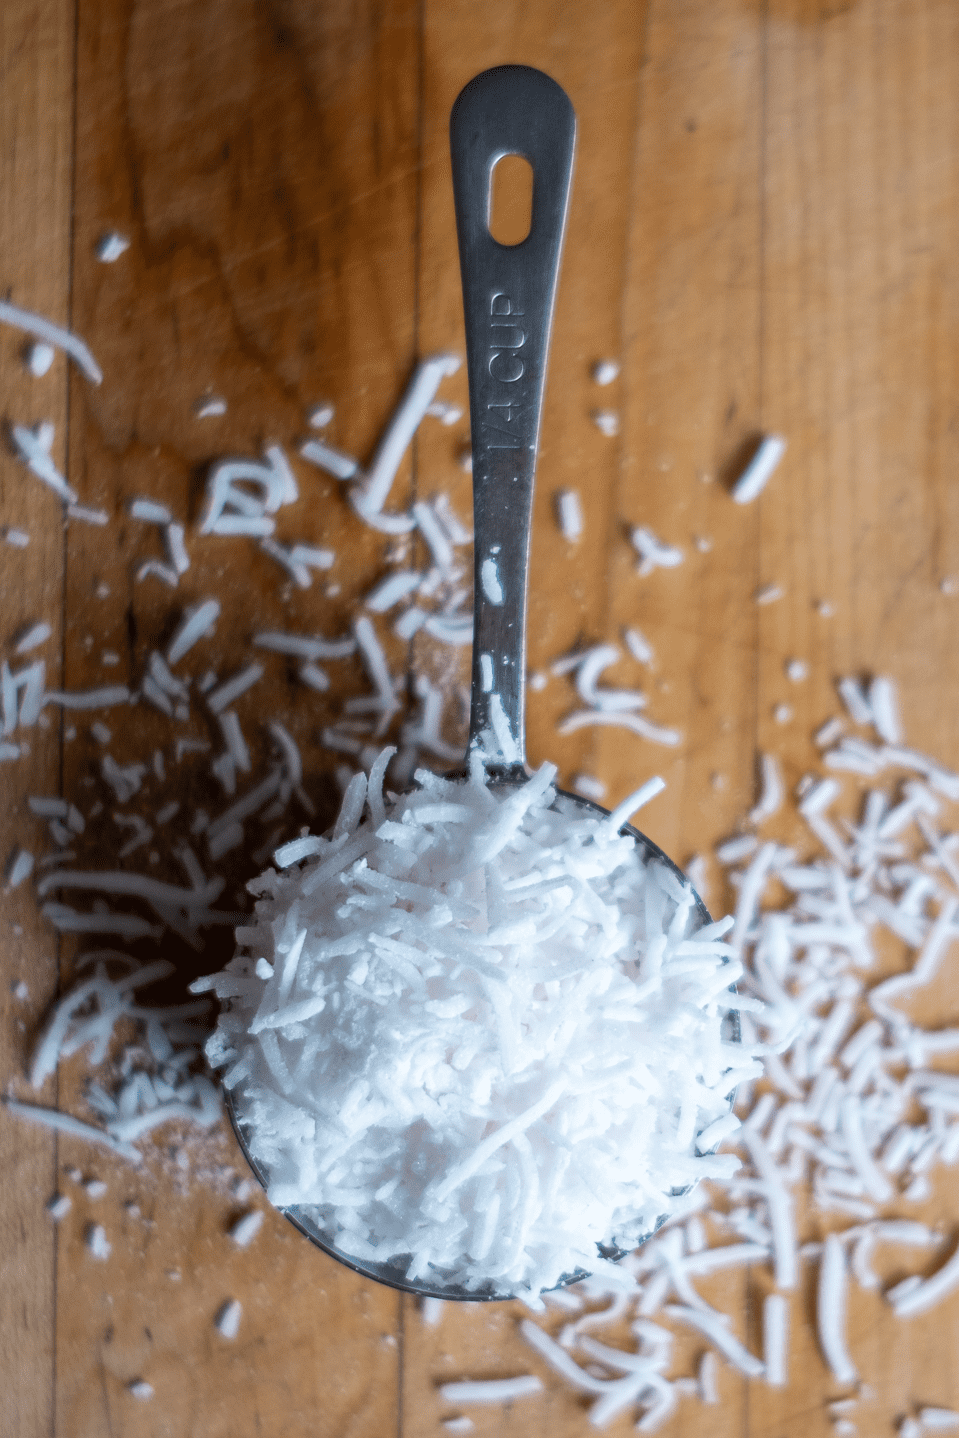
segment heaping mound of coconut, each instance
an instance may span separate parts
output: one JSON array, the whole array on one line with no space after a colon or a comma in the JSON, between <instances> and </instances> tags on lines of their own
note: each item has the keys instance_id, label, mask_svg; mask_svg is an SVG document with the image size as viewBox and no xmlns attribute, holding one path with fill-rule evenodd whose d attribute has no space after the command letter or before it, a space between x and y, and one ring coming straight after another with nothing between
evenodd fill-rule
<instances>
[{"instance_id":1,"label":"heaping mound of coconut","mask_svg":"<svg viewBox=\"0 0 959 1438\"><path fill-rule=\"evenodd\" d=\"M760 1070L729 1033L728 1011L745 1003L729 990L742 968L722 939L732 920L706 924L692 888L601 815L555 794L553 765L545 765L520 789L491 789L478 763L468 779L450 780L420 771L414 791L401 797L383 794L386 749L369 774L353 778L332 831L289 842L275 854L276 865L249 885L257 900L252 921L237 931L239 950L223 973L198 981L226 1002L207 1053L223 1076L274 1205L303 1209L339 1251L363 1262L399 1264L410 1280L539 1293L576 1269L597 1270L598 1243L629 1249L675 1208L677 1193L703 1177L727 1178L739 1160L706 1152L739 1124L730 1113L730 1090Z\"/></svg>"}]
</instances>

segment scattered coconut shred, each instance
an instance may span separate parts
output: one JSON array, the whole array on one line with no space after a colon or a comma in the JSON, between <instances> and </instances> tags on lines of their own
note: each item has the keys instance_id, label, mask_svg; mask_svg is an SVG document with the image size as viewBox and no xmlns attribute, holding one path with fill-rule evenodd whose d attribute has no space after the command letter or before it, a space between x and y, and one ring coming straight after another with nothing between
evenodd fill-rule
<instances>
[{"instance_id":1,"label":"scattered coconut shred","mask_svg":"<svg viewBox=\"0 0 959 1438\"><path fill-rule=\"evenodd\" d=\"M491 790L478 760L468 780L446 780L420 769L413 793L399 798L381 791L390 748L348 787L338 821L327 837L304 837L277 851L277 865L248 886L257 899L252 923L237 929L240 951L223 972L193 984L227 1002L206 1054L221 1069L275 1205L302 1207L337 1247L355 1258L402 1265L409 1279L458 1283L472 1290L522 1288L534 1297L573 1272L605 1267L597 1243L629 1250L674 1208L687 1187L702 1177L730 1177L739 1160L700 1152L729 1130L729 1092L761 1067L723 1034L724 1016L744 1002L728 990L742 968L722 939L733 920L704 925L693 890L662 862L641 863L635 842L613 822L556 799L553 765L544 765L520 790Z\"/></svg>"},{"instance_id":2,"label":"scattered coconut shred","mask_svg":"<svg viewBox=\"0 0 959 1438\"><path fill-rule=\"evenodd\" d=\"M460 697L422 679L407 716L376 625L458 647L471 638L466 565L456 550L471 539L442 495L403 513L384 509L400 456L452 361L425 359L386 428L369 473L332 445L309 440L299 457L347 482L356 521L401 539L418 529L432 562L416 573L400 541L369 598L370 620L339 636L267 633L232 679L214 675L202 655L221 605L196 593L165 653L138 654L139 685L48 692L42 659L3 672L1 761L15 763L54 704L103 747L99 794L31 798L23 842L4 855L5 891L19 899L32 878L52 929L118 943L175 934L197 947L207 926L246 922L247 915L214 908L240 851L261 866L281 846L229 970L206 983L228 1003L210 1049L238 1096L254 1102L275 1201L309 1195L353 1252L402 1253L412 1276L441 1261L458 1262L478 1293L488 1279L538 1286L580 1262L593 1277L543 1296L549 1313L518 1325L534 1366L588 1399L595 1428L630 1410L651 1433L684 1401L719 1404L725 1368L777 1387L787 1382L799 1292L813 1292L821 1357L842 1392L826 1405L835 1435L875 1430L863 1353L845 1316L858 1303L884 1303L898 1320L916 1322L959 1289L959 1215L935 1230L911 1215L959 1160L959 1027L922 1027L901 1006L934 982L959 936L959 774L907 746L891 680L845 677L838 686L847 715L825 718L814 736L822 762L794 791L808 837L794 850L761 836L788 799L775 755L762 756L758 799L739 834L689 865L702 892L717 869L736 897L733 929L696 930L697 912L672 871L615 866L623 840L549 811L551 772L540 771L517 802L504 805L478 781L455 784L421 772L419 789L401 801L383 793L382 736L395 718L401 739L390 780L403 788L418 764L459 760ZM161 1009L140 997L169 967L103 947L87 954L40 1029L30 1074L38 1087L71 1054L89 1063L83 1118L7 1095L5 1112L105 1148L143 1170L175 1153L174 1174L235 1197L222 1226L224 1254L253 1242L260 1224L242 1176L194 1162L223 1124L218 1095L202 1066L211 1023L204 999ZM347 798L331 834L282 842L312 810L300 749L280 723L264 721L273 752L258 775L232 708L215 715L225 748L189 724L197 709L234 701L265 652L265 665L294 662L311 700L331 687L324 664L363 666L373 689L324 719L321 740ZM260 459L223 460L209 473L207 530L191 534L198 561L220 533L243 532L298 586L337 561L330 551L273 542L274 515L298 497L288 461L278 445ZM582 703L561 729L618 723L639 741L678 744L682 736L644 719L645 695L596 683L616 646L600 645L557 661ZM94 384L103 376L84 341L35 313L1 301L0 323L28 336L31 373L41 381L55 347ZM741 1302L728 1314L703 1300L697 1282L747 1267L763 1286L762 1355L749 1351ZM665 1019L678 993L694 997L676 1032L712 1034L713 1051L663 1104ZM15 430L25 482L43 481L73 511L81 509L52 458L53 426ZM130 747L138 731L115 707L147 702L171 727L163 750L111 754L105 708ZM437 1392L446 1403L539 1402L533 1374L465 1383ZM169 563L143 558L173 588L187 568L184 528L159 501L142 499L142 518L160 526ZM165 841L187 884L129 868L126 858L178 814L184 830ZM68 1193L43 1194L51 1223L80 1223L90 1262L106 1262L119 1239L109 1223L81 1225ZM903 1437L959 1429L959 1413L924 1393L897 1422ZM743 1046L725 1057L718 1024L737 965L744 965ZM215 816L182 804L197 764L207 769L226 795ZM596 1261L594 1236L630 1243L666 1212L663 1229L615 1266ZM683 556L646 530L632 537L643 568L673 568ZM762 1038L765 1074L740 1084L736 1121L720 1100ZM222 1292L206 1296L223 1340L238 1336L242 1308ZM738 1146L744 1166L726 1175L694 1153L726 1138ZM375 1182L376 1146L413 1156L407 1173ZM674 1332L685 1330L700 1345L686 1374L673 1358ZM11 566L32 537L8 521L0 530ZM754 498L778 457L770 444L739 500ZM875 954L897 943L900 970L877 983ZM53 615L9 639L13 650L36 646ZM329 1092L290 1086L315 1064L328 1075ZM647 642L633 629L624 636L633 661L651 663ZM710 1168L715 1175L683 1197L665 1191ZM621 1136L638 1127L642 1176ZM153 1393L146 1376L129 1375L134 1398ZM116 809L139 795L151 820ZM441 1326L444 1305L429 1300L423 1321ZM449 1415L443 1431L469 1432L471 1418ZM77 863L73 845L85 842L100 866ZM878 1257L895 1264L897 1282L886 1290ZM599 957L582 953L587 934L603 935Z\"/></svg>"}]
</instances>

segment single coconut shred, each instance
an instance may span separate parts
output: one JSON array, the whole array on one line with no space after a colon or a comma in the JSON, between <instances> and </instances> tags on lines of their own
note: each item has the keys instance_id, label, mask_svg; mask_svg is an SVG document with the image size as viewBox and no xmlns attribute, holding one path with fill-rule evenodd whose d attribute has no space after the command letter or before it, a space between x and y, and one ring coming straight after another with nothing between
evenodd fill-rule
<instances>
[{"instance_id":1,"label":"single coconut shred","mask_svg":"<svg viewBox=\"0 0 959 1438\"><path fill-rule=\"evenodd\" d=\"M521 788L492 788L477 757L467 779L446 779L420 769L413 791L398 797L382 790L391 748L351 781L334 827L323 837L305 836L278 849L273 867L248 885L257 901L251 923L237 930L238 951L223 972L196 982L225 1002L207 1053L231 1093L251 1155L265 1177L271 1201L315 1223L337 1250L359 1261L398 1265L410 1281L454 1283L472 1291L546 1290L574 1272L605 1267L596 1244L629 1250L673 1211L687 1187L700 1178L728 1178L740 1160L708 1151L739 1125L729 1110L731 1089L761 1069L738 1037L730 1011L756 1002L729 991L742 966L723 937L733 920L709 924L691 886L601 815L555 792L555 766L545 763Z\"/></svg>"}]
</instances>

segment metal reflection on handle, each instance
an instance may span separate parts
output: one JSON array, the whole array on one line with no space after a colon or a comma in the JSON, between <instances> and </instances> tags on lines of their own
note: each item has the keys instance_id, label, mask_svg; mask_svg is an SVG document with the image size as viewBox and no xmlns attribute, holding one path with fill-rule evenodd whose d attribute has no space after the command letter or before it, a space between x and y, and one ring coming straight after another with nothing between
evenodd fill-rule
<instances>
[{"instance_id":1,"label":"metal reflection on handle","mask_svg":"<svg viewBox=\"0 0 959 1438\"><path fill-rule=\"evenodd\" d=\"M525 713L526 615L532 499L545 375L557 278L570 193L575 135L575 114L563 88L537 69L510 65L489 70L474 78L459 95L451 116L452 172L463 286L471 422L475 560L474 631L469 744L483 754L490 778L507 780L525 777ZM497 162L509 153L524 156L534 172L530 234L516 246L503 246L488 230L492 173Z\"/></svg>"}]
</instances>

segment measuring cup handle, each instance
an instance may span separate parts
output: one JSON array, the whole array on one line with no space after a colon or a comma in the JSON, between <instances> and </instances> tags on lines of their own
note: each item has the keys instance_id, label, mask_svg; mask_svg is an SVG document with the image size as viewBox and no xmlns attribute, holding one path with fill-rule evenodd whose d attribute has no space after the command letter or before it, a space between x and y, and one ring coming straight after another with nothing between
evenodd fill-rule
<instances>
[{"instance_id":1,"label":"measuring cup handle","mask_svg":"<svg viewBox=\"0 0 959 1438\"><path fill-rule=\"evenodd\" d=\"M452 173L463 287L471 423L474 506L474 627L469 745L483 754L491 778L525 776L526 616L532 498L548 347L571 182L575 133L575 113L562 87L540 71L511 64L475 76L459 95L451 115ZM533 173L531 228L525 240L509 247L494 241L489 228L492 171L499 158L516 153L528 160Z\"/></svg>"}]
</instances>

